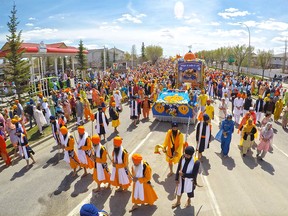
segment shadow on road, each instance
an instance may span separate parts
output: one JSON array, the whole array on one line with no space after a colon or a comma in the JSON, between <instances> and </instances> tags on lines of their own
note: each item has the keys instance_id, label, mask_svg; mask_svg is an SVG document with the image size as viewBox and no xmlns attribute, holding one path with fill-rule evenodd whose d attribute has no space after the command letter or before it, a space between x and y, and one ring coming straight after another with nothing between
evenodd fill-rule
<instances>
[{"instance_id":1,"label":"shadow on road","mask_svg":"<svg viewBox=\"0 0 288 216\"><path fill-rule=\"evenodd\" d=\"M110 215L115 215L120 216L125 215L126 211L129 211L125 209L130 198L131 194L131 192L129 191L124 192L124 191L122 192L115 192L110 198L109 206L110 210Z\"/></svg>"},{"instance_id":2,"label":"shadow on road","mask_svg":"<svg viewBox=\"0 0 288 216\"><path fill-rule=\"evenodd\" d=\"M174 210L175 215L183 216L190 215L188 216L193 216L195 215L195 211L194 206L189 206L185 208L183 208L179 207Z\"/></svg>"},{"instance_id":3,"label":"shadow on road","mask_svg":"<svg viewBox=\"0 0 288 216\"><path fill-rule=\"evenodd\" d=\"M175 180L175 175L173 174L172 176L168 177L166 177L164 181L161 181L159 180L160 176L156 173L154 173L153 176L152 176L155 182L156 183L163 186L163 187L168 194L168 196L167 196L169 200L174 200L174 194L176 185Z\"/></svg>"},{"instance_id":4,"label":"shadow on road","mask_svg":"<svg viewBox=\"0 0 288 216\"><path fill-rule=\"evenodd\" d=\"M202 174L206 176L210 175L209 174L209 170L211 169L211 166L208 158L205 157L207 156L202 156L201 158L202 170Z\"/></svg>"},{"instance_id":5,"label":"shadow on road","mask_svg":"<svg viewBox=\"0 0 288 216\"><path fill-rule=\"evenodd\" d=\"M272 175L274 175L275 171L274 167L268 162L264 160L258 160L258 164L262 167L260 168Z\"/></svg>"},{"instance_id":6,"label":"shadow on road","mask_svg":"<svg viewBox=\"0 0 288 216\"><path fill-rule=\"evenodd\" d=\"M55 151L59 150L59 146L57 145L55 145L51 148L53 149L49 152L51 153Z\"/></svg>"},{"instance_id":7,"label":"shadow on road","mask_svg":"<svg viewBox=\"0 0 288 216\"><path fill-rule=\"evenodd\" d=\"M91 199L90 198L90 203L94 204L97 208L101 210L104 209L104 205L107 200L111 194L112 193L112 189L108 189L104 188L102 189L100 189L102 190L96 193L93 193Z\"/></svg>"},{"instance_id":8,"label":"shadow on road","mask_svg":"<svg viewBox=\"0 0 288 216\"><path fill-rule=\"evenodd\" d=\"M251 169L253 169L258 166L258 165L255 158L253 157L251 149L250 152L249 150L244 158L241 154L241 156L243 161L245 165L249 167Z\"/></svg>"},{"instance_id":9,"label":"shadow on road","mask_svg":"<svg viewBox=\"0 0 288 216\"><path fill-rule=\"evenodd\" d=\"M64 154L62 153L56 153L53 157L49 159L43 167L43 169L45 169L51 165L54 166L58 164L60 160L62 160L64 158Z\"/></svg>"},{"instance_id":10,"label":"shadow on road","mask_svg":"<svg viewBox=\"0 0 288 216\"><path fill-rule=\"evenodd\" d=\"M131 215L134 216L152 216L157 209L157 206L153 205L152 206L148 205L142 205L140 206L136 209L133 211Z\"/></svg>"},{"instance_id":11,"label":"shadow on road","mask_svg":"<svg viewBox=\"0 0 288 216\"><path fill-rule=\"evenodd\" d=\"M76 180L78 176L78 175L73 176L73 172L69 173L71 174L66 175L62 181L61 182L57 189L53 193L54 195L58 195L62 193L64 191L68 191L70 189L72 182Z\"/></svg>"},{"instance_id":12,"label":"shadow on road","mask_svg":"<svg viewBox=\"0 0 288 216\"><path fill-rule=\"evenodd\" d=\"M222 166L223 165L229 170L234 170L232 169L236 167L236 165L234 159L229 156L225 157L227 158L223 157L224 156L220 153L216 152L215 153L220 159L221 157L222 162Z\"/></svg>"},{"instance_id":13,"label":"shadow on road","mask_svg":"<svg viewBox=\"0 0 288 216\"><path fill-rule=\"evenodd\" d=\"M111 141L114 137L118 135L118 133L114 131L112 131L114 132L110 134L108 138L107 136L107 142Z\"/></svg>"},{"instance_id":14,"label":"shadow on road","mask_svg":"<svg viewBox=\"0 0 288 216\"><path fill-rule=\"evenodd\" d=\"M74 186L74 190L71 194L71 197L76 197L81 193L86 193L88 191L88 187L93 181L92 174L88 173L86 176L79 179Z\"/></svg>"},{"instance_id":15,"label":"shadow on road","mask_svg":"<svg viewBox=\"0 0 288 216\"><path fill-rule=\"evenodd\" d=\"M19 178L25 175L33 166L34 165L30 164L28 169L26 168L26 164L19 172L15 172L13 176L11 177L10 181L13 181L17 178Z\"/></svg>"}]
</instances>

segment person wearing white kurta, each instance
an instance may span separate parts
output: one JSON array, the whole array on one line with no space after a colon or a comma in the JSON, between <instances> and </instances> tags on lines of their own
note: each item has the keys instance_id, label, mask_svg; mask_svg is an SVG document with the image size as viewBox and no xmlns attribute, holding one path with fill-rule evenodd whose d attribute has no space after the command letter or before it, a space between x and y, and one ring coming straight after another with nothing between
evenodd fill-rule
<instances>
[{"instance_id":1,"label":"person wearing white kurta","mask_svg":"<svg viewBox=\"0 0 288 216\"><path fill-rule=\"evenodd\" d=\"M194 196L194 191L197 184L197 177L200 165L200 161L194 159L193 155L195 151L193 147L191 146L187 146L184 154L179 161L175 177L176 185L175 193L177 196L176 202L172 205L172 209L176 208L176 207L180 206L180 203L181 197L183 193L187 193L188 198L185 207L187 207L191 205L191 200Z\"/></svg>"},{"instance_id":2,"label":"person wearing white kurta","mask_svg":"<svg viewBox=\"0 0 288 216\"><path fill-rule=\"evenodd\" d=\"M37 125L40 133L42 135L43 133L43 129L41 128L45 125L47 125L47 122L41 110L40 109L40 105L37 105L37 109L34 105L33 108L33 114Z\"/></svg>"},{"instance_id":3,"label":"person wearing white kurta","mask_svg":"<svg viewBox=\"0 0 288 216\"><path fill-rule=\"evenodd\" d=\"M242 113L243 104L244 102L242 98L240 96L242 95L238 94L237 96L238 97L234 99L234 109L233 111L235 123L238 125L239 123L240 117Z\"/></svg>"},{"instance_id":4,"label":"person wearing white kurta","mask_svg":"<svg viewBox=\"0 0 288 216\"><path fill-rule=\"evenodd\" d=\"M121 103L122 97L119 90L116 90L113 96L114 96L115 101L117 110L120 111L122 111L122 104Z\"/></svg>"},{"instance_id":5,"label":"person wearing white kurta","mask_svg":"<svg viewBox=\"0 0 288 216\"><path fill-rule=\"evenodd\" d=\"M44 98L42 103L42 107L45 113L45 117L47 124L50 120L51 112L49 106L48 102L47 104L47 100L48 99Z\"/></svg>"}]
</instances>

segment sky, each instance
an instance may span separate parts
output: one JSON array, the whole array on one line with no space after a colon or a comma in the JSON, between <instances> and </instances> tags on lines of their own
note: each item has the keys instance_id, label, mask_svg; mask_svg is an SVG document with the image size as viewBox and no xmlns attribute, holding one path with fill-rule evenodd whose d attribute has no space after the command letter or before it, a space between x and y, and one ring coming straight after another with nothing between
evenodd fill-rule
<instances>
[{"instance_id":1,"label":"sky","mask_svg":"<svg viewBox=\"0 0 288 216\"><path fill-rule=\"evenodd\" d=\"M249 30L250 32L250 45L254 47L256 51L261 50L272 50L275 54L284 53L285 41L288 37L288 0L207 0L203 1L189 0L133 0L24 0L0 0L0 48L5 44L8 33L7 25L13 4L15 1L17 12L17 16L19 23L18 30L22 30L22 41L27 42L40 43L42 40L45 44L63 42L67 45L77 47L81 38L86 49L93 49L106 47L111 48L115 47L131 54L132 45L136 46L137 55L140 55L142 42L147 46L151 45L162 46L165 57L174 56L178 54L182 55L188 51L197 52L203 50L212 50L222 47L241 45L249 46Z\"/></svg>"}]
</instances>

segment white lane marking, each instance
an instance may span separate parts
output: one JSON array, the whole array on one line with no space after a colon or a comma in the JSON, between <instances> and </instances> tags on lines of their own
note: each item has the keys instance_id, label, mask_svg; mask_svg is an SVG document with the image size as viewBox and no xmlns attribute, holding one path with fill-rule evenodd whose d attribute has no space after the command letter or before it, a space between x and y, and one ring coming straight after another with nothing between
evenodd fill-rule
<instances>
[{"instance_id":1,"label":"white lane marking","mask_svg":"<svg viewBox=\"0 0 288 216\"><path fill-rule=\"evenodd\" d=\"M83 205L87 203L91 203L89 202L91 195L92 197L92 191L86 198L81 201L82 202L78 204L67 216L70 216L79 215L80 210L82 206ZM159 122L153 127L152 131L150 131L147 135L137 146L129 155L129 159L131 159L132 155L142 146L151 135L156 128L159 124L161 122Z\"/></svg>"},{"instance_id":2,"label":"white lane marking","mask_svg":"<svg viewBox=\"0 0 288 216\"><path fill-rule=\"evenodd\" d=\"M151 129L153 130L149 132L145 138L145 140L144 138L130 154L129 152L129 159L131 159L132 155L142 146L151 135L156 128L159 124L161 122L157 122L157 124Z\"/></svg>"},{"instance_id":3,"label":"white lane marking","mask_svg":"<svg viewBox=\"0 0 288 216\"><path fill-rule=\"evenodd\" d=\"M220 209L220 208L217 201L214 193L211 187L207 177L201 174L201 178L204 183L205 181L205 183L207 186L210 197L212 201L212 203L214 206L214 208L212 208L214 215L222 216L220 215L222 215ZM201 164L201 169L204 170L202 166Z\"/></svg>"},{"instance_id":4,"label":"white lane marking","mask_svg":"<svg viewBox=\"0 0 288 216\"><path fill-rule=\"evenodd\" d=\"M274 144L272 146L274 147L283 154L287 157L288 157L288 154L287 154L282 150Z\"/></svg>"}]
</instances>

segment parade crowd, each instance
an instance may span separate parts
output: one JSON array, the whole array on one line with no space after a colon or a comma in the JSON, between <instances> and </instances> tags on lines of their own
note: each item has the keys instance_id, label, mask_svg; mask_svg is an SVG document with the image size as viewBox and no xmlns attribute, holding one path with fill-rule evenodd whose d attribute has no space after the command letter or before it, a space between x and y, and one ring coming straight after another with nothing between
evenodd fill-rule
<instances>
[{"instance_id":1,"label":"parade crowd","mask_svg":"<svg viewBox=\"0 0 288 216\"><path fill-rule=\"evenodd\" d=\"M206 68L203 86L199 89L201 94L195 95L187 83L177 83L177 72L175 64L169 60L161 60L156 65L144 64L126 73L96 72L91 79L76 83L75 87L52 89L48 96L41 92L24 104L15 99L13 106L4 110L0 115L0 153L8 168L17 157L25 159L29 170L30 160L35 163L35 153L29 145L27 132L36 125L41 136L45 135L42 128L51 127L53 137L60 152L64 154L64 159L73 171L73 175L77 175L77 169L81 168L85 177L92 169L93 179L98 186L92 191L96 193L105 188L115 187L117 192L126 192L132 184L132 201L133 205L129 212L136 210L141 204L152 205L158 198L151 182L152 174L152 169L148 162L143 159L142 155L136 153L131 156L133 164L129 167L129 153L123 145L118 129L121 125L119 118L124 108L123 103L127 103L129 109L131 124L136 127L141 123L140 119L151 119L151 109L160 92L176 88L188 91L191 101L196 99L196 103L190 103L199 110L197 114L196 141L184 140L184 134L178 128L178 122L172 122L161 147L166 156L169 169L168 177L175 175L176 199L171 208L177 208L181 202L182 193L187 193L186 207L190 206L194 191L197 186L197 178L203 152L208 148L211 141L212 121L218 112L219 128L212 129L218 131L215 139L221 143L221 153L224 158L229 156L229 152L232 136L240 136L241 140L239 144L242 156L246 158L253 145L257 145L256 150L257 159L262 160L273 147L273 122L280 122L284 131L287 132L288 114L288 93L279 82L267 81L242 75L238 76L230 71L210 69ZM105 146L108 129L111 125L115 133L113 140L113 150L111 156ZM81 208L82 215L93 215L98 209L90 203ZM85 130L85 124L90 121L94 124L92 135ZM70 132L67 125L76 121L77 134ZM8 139L13 147L13 154L9 155L6 149ZM176 171L172 168L176 164ZM194 148L191 143L196 143Z\"/></svg>"}]
</instances>

